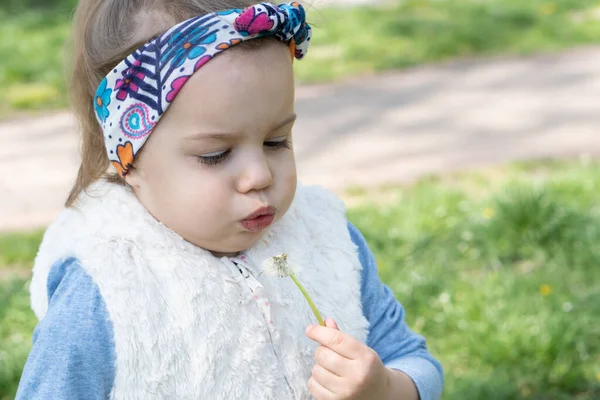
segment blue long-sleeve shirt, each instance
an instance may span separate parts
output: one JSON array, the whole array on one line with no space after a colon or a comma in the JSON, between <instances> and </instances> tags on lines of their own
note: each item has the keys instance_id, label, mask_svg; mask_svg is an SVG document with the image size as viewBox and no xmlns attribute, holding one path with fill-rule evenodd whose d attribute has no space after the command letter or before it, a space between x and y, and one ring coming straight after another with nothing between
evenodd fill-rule
<instances>
[{"instance_id":1,"label":"blue long-sleeve shirt","mask_svg":"<svg viewBox=\"0 0 600 400\"><path fill-rule=\"evenodd\" d=\"M16 400L37 400L78 399L92 400L108 399L115 377L115 354L112 325L103 300L98 288L76 259L71 258L55 264L50 271L47 284L48 298L48 312L33 333L33 346L21 378ZM350 237L358 248L360 261L362 265L361 284L361 300L364 314L371 325L366 344L376 351L386 366L406 373L416 384L421 400L435 400L440 398L443 385L443 372L440 363L428 352L424 338L412 332L405 323L403 306L395 299L392 291L380 281L374 257L361 233L353 225L349 224Z\"/></svg>"}]
</instances>

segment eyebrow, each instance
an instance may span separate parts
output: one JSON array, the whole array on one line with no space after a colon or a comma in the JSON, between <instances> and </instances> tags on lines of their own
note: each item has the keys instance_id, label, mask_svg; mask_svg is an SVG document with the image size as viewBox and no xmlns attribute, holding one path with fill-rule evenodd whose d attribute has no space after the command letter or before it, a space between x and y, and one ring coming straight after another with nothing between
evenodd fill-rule
<instances>
[{"instance_id":1,"label":"eyebrow","mask_svg":"<svg viewBox=\"0 0 600 400\"><path fill-rule=\"evenodd\" d=\"M229 139L242 137L244 135L237 133L228 133L224 132L222 133L197 133L190 136L185 139L188 140L214 139L221 140L227 138ZM297 119L297 115L294 113L273 128L271 132L274 132L292 123Z\"/></svg>"}]
</instances>

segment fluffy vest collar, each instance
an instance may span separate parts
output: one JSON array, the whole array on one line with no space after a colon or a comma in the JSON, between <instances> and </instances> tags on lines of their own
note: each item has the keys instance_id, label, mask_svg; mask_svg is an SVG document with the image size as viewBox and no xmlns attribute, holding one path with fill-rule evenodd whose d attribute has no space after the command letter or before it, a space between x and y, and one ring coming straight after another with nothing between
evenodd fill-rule
<instances>
[{"instance_id":1,"label":"fluffy vest collar","mask_svg":"<svg viewBox=\"0 0 600 400\"><path fill-rule=\"evenodd\" d=\"M80 197L75 207L65 210L47 231L35 262L31 287L32 307L40 320L47 311L46 281L51 265L67 257L76 257L97 285L104 300L113 326L116 357L116 374L111 399L311 399L306 383L311 374L317 344L306 338L304 331L307 325L316 322L311 310L292 280L258 273L263 262L275 254L287 253L298 277L323 315L335 317L341 329L361 341L366 342L368 323L362 312L360 294L360 266L356 246L351 242L342 202L331 194L316 188L299 186L294 202L287 214L274 224L259 242L245 252L246 260L253 266L271 306L272 326L267 323L244 278L231 263L189 243L154 219L128 188L99 181Z\"/></svg>"}]
</instances>

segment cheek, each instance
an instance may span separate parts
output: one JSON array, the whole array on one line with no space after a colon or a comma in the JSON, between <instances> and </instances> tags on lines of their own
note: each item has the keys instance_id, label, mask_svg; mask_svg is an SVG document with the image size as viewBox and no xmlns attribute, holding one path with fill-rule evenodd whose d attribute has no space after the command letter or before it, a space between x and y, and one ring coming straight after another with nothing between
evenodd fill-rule
<instances>
[{"instance_id":1,"label":"cheek","mask_svg":"<svg viewBox=\"0 0 600 400\"><path fill-rule=\"evenodd\" d=\"M297 176L295 160L292 152L291 151L283 157L283 159L279 162L276 170L277 172L277 179L279 186L283 192L283 197L285 201L291 203L295 193L297 182Z\"/></svg>"},{"instance_id":2,"label":"cheek","mask_svg":"<svg viewBox=\"0 0 600 400\"><path fill-rule=\"evenodd\" d=\"M290 150L286 152L282 161L281 166L281 171L284 179L289 180L296 180L297 173L295 159L293 151Z\"/></svg>"},{"instance_id":3,"label":"cheek","mask_svg":"<svg viewBox=\"0 0 600 400\"><path fill-rule=\"evenodd\" d=\"M228 183L226 177L217 171L208 170L204 167L192 161L186 168L182 168L172 179L173 189L171 193L166 193L167 197L177 195L180 199L180 204L185 204L187 211L196 214L203 212L209 212L225 208L228 203L227 199L230 194L228 191Z\"/></svg>"},{"instance_id":4,"label":"cheek","mask_svg":"<svg viewBox=\"0 0 600 400\"><path fill-rule=\"evenodd\" d=\"M203 241L216 235L223 230L223 225L227 220L227 216L231 216L231 194L222 180L217 178L214 174L187 172L183 171L169 179L169 184L164 186L160 194L162 198L160 206L162 213L162 222L174 231L186 239L202 247L208 246Z\"/></svg>"},{"instance_id":5,"label":"cheek","mask_svg":"<svg viewBox=\"0 0 600 400\"><path fill-rule=\"evenodd\" d=\"M170 163L155 167L148 175L152 187L153 197L159 199L161 208L168 208L162 211L174 216L188 216L194 219L203 215L209 218L217 210L226 206L226 180L216 171L208 170L197 162L193 157L180 156L172 159Z\"/></svg>"}]
</instances>

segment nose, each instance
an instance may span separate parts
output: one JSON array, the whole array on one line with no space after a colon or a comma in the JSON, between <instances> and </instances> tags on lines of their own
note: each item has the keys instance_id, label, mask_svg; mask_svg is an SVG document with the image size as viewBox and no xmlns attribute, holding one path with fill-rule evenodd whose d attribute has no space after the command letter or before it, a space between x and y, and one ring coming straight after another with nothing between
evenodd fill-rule
<instances>
[{"instance_id":1,"label":"nose","mask_svg":"<svg viewBox=\"0 0 600 400\"><path fill-rule=\"evenodd\" d=\"M266 158L264 154L257 154L250 159L246 160L246 164L242 166L242 172L237 184L239 192L246 193L255 190L255 191L267 189L273 182L273 174Z\"/></svg>"}]
</instances>

